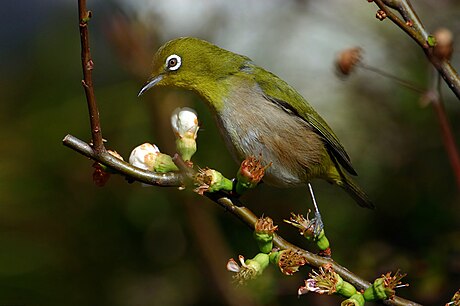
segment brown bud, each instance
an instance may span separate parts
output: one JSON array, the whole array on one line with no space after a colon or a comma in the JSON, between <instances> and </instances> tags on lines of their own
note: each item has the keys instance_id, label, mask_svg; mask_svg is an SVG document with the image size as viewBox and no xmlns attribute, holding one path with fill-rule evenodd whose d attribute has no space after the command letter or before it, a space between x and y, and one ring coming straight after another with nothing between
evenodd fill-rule
<instances>
[{"instance_id":1,"label":"brown bud","mask_svg":"<svg viewBox=\"0 0 460 306\"><path fill-rule=\"evenodd\" d=\"M335 65L338 73L342 76L348 76L352 72L356 65L360 63L362 59L362 54L363 50L359 47L354 47L352 48L346 49L340 52L336 57Z\"/></svg>"},{"instance_id":2,"label":"brown bud","mask_svg":"<svg viewBox=\"0 0 460 306\"><path fill-rule=\"evenodd\" d=\"M92 176L94 184L99 187L103 187L107 183L110 178L111 174L105 171L106 169L105 167L100 164L96 162L93 164L93 168L95 168L95 169Z\"/></svg>"},{"instance_id":3,"label":"brown bud","mask_svg":"<svg viewBox=\"0 0 460 306\"><path fill-rule=\"evenodd\" d=\"M384 20L387 16L385 11L381 10L378 10L376 14L376 18L380 20L380 21Z\"/></svg>"},{"instance_id":4,"label":"brown bud","mask_svg":"<svg viewBox=\"0 0 460 306\"><path fill-rule=\"evenodd\" d=\"M445 28L439 28L434 34L434 36L436 40L436 44L434 48L434 55L438 58L442 60L448 60L451 58L453 51L453 35L451 31Z\"/></svg>"}]
</instances>

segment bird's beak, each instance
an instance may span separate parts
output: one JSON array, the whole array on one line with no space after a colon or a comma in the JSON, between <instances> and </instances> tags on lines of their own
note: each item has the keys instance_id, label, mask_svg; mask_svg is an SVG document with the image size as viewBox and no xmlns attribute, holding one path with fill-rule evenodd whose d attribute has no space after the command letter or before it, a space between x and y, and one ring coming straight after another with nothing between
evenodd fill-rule
<instances>
[{"instance_id":1,"label":"bird's beak","mask_svg":"<svg viewBox=\"0 0 460 306\"><path fill-rule=\"evenodd\" d=\"M159 75L150 79L143 87L140 91L138 95L138 97L142 95L145 92L154 86L159 82L162 80L163 76L162 74Z\"/></svg>"}]
</instances>

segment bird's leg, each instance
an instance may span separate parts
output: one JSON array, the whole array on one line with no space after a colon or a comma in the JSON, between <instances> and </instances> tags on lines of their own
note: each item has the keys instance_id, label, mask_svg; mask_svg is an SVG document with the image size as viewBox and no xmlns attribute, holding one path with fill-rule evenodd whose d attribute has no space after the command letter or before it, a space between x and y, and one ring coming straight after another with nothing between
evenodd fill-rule
<instances>
[{"instance_id":1,"label":"bird's leg","mask_svg":"<svg viewBox=\"0 0 460 306\"><path fill-rule=\"evenodd\" d=\"M314 237L317 238L323 230L324 226L321 216L314 194L313 189L310 183L308 183L309 191L314 205L315 213L315 217L311 220L313 224L313 229Z\"/></svg>"}]
</instances>

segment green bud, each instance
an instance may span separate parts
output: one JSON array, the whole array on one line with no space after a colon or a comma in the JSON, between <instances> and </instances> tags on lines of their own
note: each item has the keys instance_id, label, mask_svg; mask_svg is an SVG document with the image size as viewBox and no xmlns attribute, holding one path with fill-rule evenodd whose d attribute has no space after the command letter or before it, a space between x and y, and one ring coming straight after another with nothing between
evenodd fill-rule
<instances>
[{"instance_id":1,"label":"green bud","mask_svg":"<svg viewBox=\"0 0 460 306\"><path fill-rule=\"evenodd\" d=\"M281 251L276 251L278 252L273 252L269 253L269 257L270 263L277 265L278 265L279 260Z\"/></svg>"},{"instance_id":2,"label":"green bud","mask_svg":"<svg viewBox=\"0 0 460 306\"><path fill-rule=\"evenodd\" d=\"M430 47L434 47L436 44L436 40L435 36L431 35L429 35L427 39L427 42Z\"/></svg>"},{"instance_id":3,"label":"green bud","mask_svg":"<svg viewBox=\"0 0 460 306\"><path fill-rule=\"evenodd\" d=\"M341 306L362 306L365 304L365 300L362 294L358 292L356 293L346 300L344 300L341 304Z\"/></svg>"},{"instance_id":4,"label":"green bud","mask_svg":"<svg viewBox=\"0 0 460 306\"><path fill-rule=\"evenodd\" d=\"M269 264L269 255L264 253L259 253L252 259L246 259L245 264L249 267L251 267L259 273L256 274L260 275L265 269Z\"/></svg>"},{"instance_id":5,"label":"green bud","mask_svg":"<svg viewBox=\"0 0 460 306\"><path fill-rule=\"evenodd\" d=\"M337 293L345 297L350 297L356 294L357 292L356 288L351 284L345 281L340 277L341 282L340 280L336 285L336 287Z\"/></svg>"},{"instance_id":6,"label":"green bud","mask_svg":"<svg viewBox=\"0 0 460 306\"><path fill-rule=\"evenodd\" d=\"M176 139L176 147L177 151L180 155L184 161L190 161L192 157L195 153L197 151L197 147L196 142L194 138L190 138L185 137Z\"/></svg>"},{"instance_id":7,"label":"green bud","mask_svg":"<svg viewBox=\"0 0 460 306\"><path fill-rule=\"evenodd\" d=\"M194 191L202 195L205 192L216 192L222 190L228 191L232 191L233 187L233 182L225 177L219 172L213 169L205 168L206 169L201 169L195 177L196 183L198 186Z\"/></svg>"},{"instance_id":8,"label":"green bud","mask_svg":"<svg viewBox=\"0 0 460 306\"><path fill-rule=\"evenodd\" d=\"M374 301L387 299L388 297L385 291L385 288L383 284L384 282L384 278L379 278L375 280L373 284L366 289L363 295L365 300L368 301Z\"/></svg>"},{"instance_id":9,"label":"green bud","mask_svg":"<svg viewBox=\"0 0 460 306\"><path fill-rule=\"evenodd\" d=\"M228 262L227 265L227 270L236 273L233 278L237 284L242 285L248 281L253 279L262 274L262 273L269 264L269 255L263 253L259 253L253 259L249 259L245 260L241 254L239 257L240 266L232 257Z\"/></svg>"},{"instance_id":10,"label":"green bud","mask_svg":"<svg viewBox=\"0 0 460 306\"><path fill-rule=\"evenodd\" d=\"M254 231L254 237L258 245L259 249L262 253L267 253L267 254L272 250L273 246L273 235L271 234Z\"/></svg>"},{"instance_id":11,"label":"green bud","mask_svg":"<svg viewBox=\"0 0 460 306\"><path fill-rule=\"evenodd\" d=\"M171 156L162 153L158 153L154 161L151 165L152 167L152 171L161 173L165 173L179 170L177 166L174 163L171 157Z\"/></svg>"},{"instance_id":12,"label":"green bud","mask_svg":"<svg viewBox=\"0 0 460 306\"><path fill-rule=\"evenodd\" d=\"M262 217L257 220L254 227L254 237L259 247L259 250L264 253L270 253L273 248L273 239L274 233L278 228L278 226L275 226L272 219L268 217Z\"/></svg>"},{"instance_id":13,"label":"green bud","mask_svg":"<svg viewBox=\"0 0 460 306\"><path fill-rule=\"evenodd\" d=\"M373 284L366 289L364 293L364 297L366 301L384 300L391 298L395 295L395 288L406 287L409 285L407 284L402 284L401 280L407 275L405 274L401 274L399 269L393 276L391 272L384 274L379 278L376 279Z\"/></svg>"},{"instance_id":14,"label":"green bud","mask_svg":"<svg viewBox=\"0 0 460 306\"><path fill-rule=\"evenodd\" d=\"M320 232L320 233L317 238L315 238L316 243L319 249L323 251L329 248L330 246L329 242L325 234L324 229Z\"/></svg>"}]
</instances>

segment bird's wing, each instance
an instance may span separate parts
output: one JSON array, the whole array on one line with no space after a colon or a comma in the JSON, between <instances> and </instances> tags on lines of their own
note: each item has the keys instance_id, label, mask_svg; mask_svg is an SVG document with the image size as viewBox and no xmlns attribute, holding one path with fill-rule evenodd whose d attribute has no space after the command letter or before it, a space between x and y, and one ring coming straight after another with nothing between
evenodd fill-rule
<instances>
[{"instance_id":1,"label":"bird's wing","mask_svg":"<svg viewBox=\"0 0 460 306\"><path fill-rule=\"evenodd\" d=\"M275 75L257 66L253 74L256 81L266 98L274 103L287 112L300 118L306 122L314 131L320 135L333 155L344 168L351 174L355 175L357 174L352 165L349 157L344 148L330 127L299 93L284 81L279 78ZM290 103L285 101L293 101Z\"/></svg>"}]
</instances>

